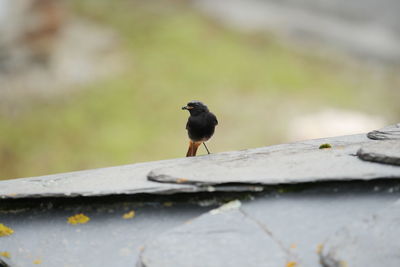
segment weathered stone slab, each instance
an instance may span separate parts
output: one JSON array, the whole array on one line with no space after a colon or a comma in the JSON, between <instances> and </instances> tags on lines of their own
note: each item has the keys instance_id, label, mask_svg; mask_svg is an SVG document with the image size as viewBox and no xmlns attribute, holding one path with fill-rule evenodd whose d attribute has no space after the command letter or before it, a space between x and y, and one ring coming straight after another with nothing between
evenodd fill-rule
<instances>
[{"instance_id":1,"label":"weathered stone slab","mask_svg":"<svg viewBox=\"0 0 400 267\"><path fill-rule=\"evenodd\" d=\"M308 184L308 189L295 192L266 195L244 203L241 208L247 214L267 227L277 241L290 252L298 266L309 267L321 267L318 251L322 250L322 246L327 239L341 228L349 225L353 222L367 218L393 204L400 196L399 183L395 181L379 181L363 182L349 182L333 184L321 184L312 188ZM374 255L365 253L365 257ZM386 266L383 262L378 266ZM356 266L350 264L346 267Z\"/></svg>"},{"instance_id":2,"label":"weathered stone slab","mask_svg":"<svg viewBox=\"0 0 400 267\"><path fill-rule=\"evenodd\" d=\"M387 164L400 165L400 140L390 141L383 141L363 146L358 150L357 155L360 159L367 161L382 163Z\"/></svg>"},{"instance_id":3,"label":"weathered stone slab","mask_svg":"<svg viewBox=\"0 0 400 267\"><path fill-rule=\"evenodd\" d=\"M239 208L234 202L205 214L151 240L145 244L138 266L213 266L214 262L228 262L231 264L222 266L255 266L270 266L271 261L275 261L275 266L298 266L321 267L319 253L328 237L343 227L349 225L355 221L359 221L383 210L397 201L400 196L399 182L391 181L352 182L309 185L298 192L281 193L277 192L257 197L249 201L243 201ZM276 258L268 252L270 248L270 241L266 241L263 236L270 237L280 250L276 250L286 261L282 262L281 257ZM262 263L250 260L264 253L271 257ZM231 246L239 246L241 250L238 254ZM236 237L242 239L243 243L234 241ZM258 231L261 237L254 238ZM249 243L246 238L252 239ZM384 262L380 266L386 266ZM231 262L239 262L237 265ZM285 265L291 262L293 265Z\"/></svg>"},{"instance_id":4,"label":"weathered stone slab","mask_svg":"<svg viewBox=\"0 0 400 267\"><path fill-rule=\"evenodd\" d=\"M334 138L320 139L291 144L287 144L242 151L215 154L205 157L201 157L190 164L178 163L172 168L160 168L152 170L148 176L149 180L167 183L183 183L201 185L211 185L235 183L245 183L271 185L276 184L299 183L322 181L357 180L365 180L389 178L400 178L400 168L396 166L377 164L360 160L356 155L359 148L375 141L370 140L364 135L355 135ZM333 148L319 149L320 144L329 143Z\"/></svg>"},{"instance_id":5,"label":"weathered stone slab","mask_svg":"<svg viewBox=\"0 0 400 267\"><path fill-rule=\"evenodd\" d=\"M398 124L397 124L385 127L379 130L377 130L370 132L367 134L368 138L375 140L387 140L400 139L400 123Z\"/></svg>"},{"instance_id":6,"label":"weathered stone slab","mask_svg":"<svg viewBox=\"0 0 400 267\"><path fill-rule=\"evenodd\" d=\"M170 266L179 267L201 267L205 266L210 267L230 266L235 267L284 266L290 260L288 255L272 237L270 231L249 217L234 204L241 203L237 201L232 203L225 204L235 206L231 209L222 207L203 215L159 236L144 246L144 249L140 257L140 261L137 266L144 267L166 267Z\"/></svg>"},{"instance_id":7,"label":"weathered stone slab","mask_svg":"<svg viewBox=\"0 0 400 267\"><path fill-rule=\"evenodd\" d=\"M0 252L9 252L10 258L4 260L12 267L38 266L43 267L52 267L62 266L85 267L91 266L102 267L118 267L135 266L141 250L141 246L149 239L155 238L160 234L208 211L211 207L201 207L197 204L181 203L174 203L167 206L162 203L146 203L131 201L127 198L121 201L112 200L104 201L105 198L74 200L73 204L62 204L50 201L45 202L38 208L22 208L6 212L1 210L5 206L0 204L0 222L13 229L15 233L6 237L0 237ZM87 223L72 225L67 222L68 217L81 213L91 218ZM132 211L136 212L132 218L124 219L123 215ZM10 203L16 200L2 200ZM40 264L33 263L38 260Z\"/></svg>"},{"instance_id":8,"label":"weathered stone slab","mask_svg":"<svg viewBox=\"0 0 400 267\"><path fill-rule=\"evenodd\" d=\"M202 259L197 252L204 252L207 239L221 245L224 239L229 245L223 244L207 258L218 257L227 262L244 262L243 253L220 253L224 247L239 246L248 253L245 257L251 265L242 266L260 266L256 260L262 259L265 249L279 253L282 257L278 257L274 254L268 254L268 262L277 260L273 266L286 266L288 260L295 262L296 266L321 267L317 250L318 246L326 241L328 237L343 227L379 212L398 200L400 196L400 180L376 180L367 182L362 181L325 183L313 183L305 185L283 186L281 190L258 194L243 193L230 195L224 194L200 194L182 194L178 196L150 196L98 197L92 198L80 197L73 199L61 198L25 200L7 199L0 201L0 222L13 229L15 233L6 237L0 237L0 251L10 252L12 266L34 266L33 261L42 260L40 266L79 266L118 267L133 266L142 259L139 255L154 247L148 245L154 241L167 246L158 248L147 255L154 257L169 255L174 248L172 242L161 236L171 231L179 232L182 236L174 235L180 250L187 243L179 243L178 237L182 242L191 239L189 253L185 256L196 258L200 263ZM71 225L67 222L67 218L78 213L86 214L91 219L86 224ZM207 213L212 208L233 197L243 199L240 207L234 202L223 208ZM245 234L245 240L241 243L228 243ZM123 215L133 210L136 216L124 220ZM196 226L198 215L202 220L200 229ZM198 244L194 238L199 235ZM184 255L178 255L182 260Z\"/></svg>"},{"instance_id":9,"label":"weathered stone slab","mask_svg":"<svg viewBox=\"0 0 400 267\"><path fill-rule=\"evenodd\" d=\"M188 192L197 191L196 187L188 185L171 185L149 182L146 177L147 174L152 168L164 166L169 168L184 158L179 160L172 160L144 163L113 167L90 170L50 175L37 177L0 181L0 198L15 198L50 197L100 196L102 195L123 194L154 193L165 194L169 194L177 192Z\"/></svg>"},{"instance_id":10,"label":"weathered stone slab","mask_svg":"<svg viewBox=\"0 0 400 267\"><path fill-rule=\"evenodd\" d=\"M389 208L366 219L355 222L350 225L343 228L329 238L324 245L322 252L320 256L323 267L340 267L344 266L365 267L385 266L386 267L398 267L400 264L399 250L400 252L400 233L399 229L400 215L400 206L398 204Z\"/></svg>"}]
</instances>

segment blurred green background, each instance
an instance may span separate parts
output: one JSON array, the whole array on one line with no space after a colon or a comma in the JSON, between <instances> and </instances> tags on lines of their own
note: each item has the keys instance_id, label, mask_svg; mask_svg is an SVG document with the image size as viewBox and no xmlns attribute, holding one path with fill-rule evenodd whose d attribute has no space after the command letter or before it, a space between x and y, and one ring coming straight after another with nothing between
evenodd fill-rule
<instances>
[{"instance_id":1,"label":"blurred green background","mask_svg":"<svg viewBox=\"0 0 400 267\"><path fill-rule=\"evenodd\" d=\"M191 100L202 100L217 116L220 123L208 146L213 153L270 145L295 140L288 131L296 131L290 124L298 115L314 113L329 107L339 110L351 110L381 118L382 123L393 123L400 118L399 93L396 89L400 83L395 71L377 71L335 54L321 55L264 32L244 32L223 25L199 12L185 1L143 1L78 0L68 3L68 19L82 18L114 33L118 44L118 54L122 59L118 71L114 71L111 67L108 74L87 82L69 85L73 90L47 97L27 97L14 105L11 99L0 115L0 179L32 176L179 157L185 156L188 141L185 126L188 114L179 108ZM206 153L202 147L199 154Z\"/></svg>"}]
</instances>

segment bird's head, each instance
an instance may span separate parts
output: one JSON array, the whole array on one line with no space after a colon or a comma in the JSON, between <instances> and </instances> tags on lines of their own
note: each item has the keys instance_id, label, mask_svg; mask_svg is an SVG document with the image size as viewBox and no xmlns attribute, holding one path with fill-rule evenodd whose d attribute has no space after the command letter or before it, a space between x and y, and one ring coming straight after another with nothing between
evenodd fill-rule
<instances>
[{"instance_id":1,"label":"bird's head","mask_svg":"<svg viewBox=\"0 0 400 267\"><path fill-rule=\"evenodd\" d=\"M203 102L197 101L190 101L186 106L182 107L182 110L187 110L189 111L191 115L195 115L199 114L203 112L207 112L209 111L207 106L202 103Z\"/></svg>"}]
</instances>

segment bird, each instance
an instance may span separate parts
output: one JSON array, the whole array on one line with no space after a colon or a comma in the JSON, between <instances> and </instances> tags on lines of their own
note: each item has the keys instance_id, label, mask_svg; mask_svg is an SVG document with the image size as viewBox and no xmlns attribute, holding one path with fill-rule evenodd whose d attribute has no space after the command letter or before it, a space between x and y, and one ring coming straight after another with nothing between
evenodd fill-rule
<instances>
[{"instance_id":1,"label":"bird","mask_svg":"<svg viewBox=\"0 0 400 267\"><path fill-rule=\"evenodd\" d=\"M188 110L190 114L186 126L186 131L187 129L189 140L190 138L189 146L186 157L196 156L197 148L203 143L208 153L210 153L205 143L207 141L213 136L215 130L215 126L218 126L218 121L215 115L211 113L206 105L199 101L190 101L186 106L182 107L182 110Z\"/></svg>"}]
</instances>

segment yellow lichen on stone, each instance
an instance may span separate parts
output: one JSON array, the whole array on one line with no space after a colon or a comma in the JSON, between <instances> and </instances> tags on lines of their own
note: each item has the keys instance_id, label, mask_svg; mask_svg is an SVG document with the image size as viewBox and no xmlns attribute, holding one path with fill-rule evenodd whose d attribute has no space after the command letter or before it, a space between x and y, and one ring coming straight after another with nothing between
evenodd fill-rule
<instances>
[{"instance_id":1,"label":"yellow lichen on stone","mask_svg":"<svg viewBox=\"0 0 400 267\"><path fill-rule=\"evenodd\" d=\"M282 194L287 192L287 189L283 188L278 188L277 191L278 193Z\"/></svg>"},{"instance_id":2,"label":"yellow lichen on stone","mask_svg":"<svg viewBox=\"0 0 400 267\"><path fill-rule=\"evenodd\" d=\"M162 204L166 207L170 207L174 204L171 202L165 202Z\"/></svg>"},{"instance_id":3,"label":"yellow lichen on stone","mask_svg":"<svg viewBox=\"0 0 400 267\"><path fill-rule=\"evenodd\" d=\"M316 250L319 255L321 253L323 249L323 245L322 244L318 244L317 249L318 250Z\"/></svg>"},{"instance_id":4,"label":"yellow lichen on stone","mask_svg":"<svg viewBox=\"0 0 400 267\"><path fill-rule=\"evenodd\" d=\"M332 146L330 144L326 143L325 144L321 144L319 147L319 149L325 149L332 148Z\"/></svg>"},{"instance_id":5,"label":"yellow lichen on stone","mask_svg":"<svg viewBox=\"0 0 400 267\"><path fill-rule=\"evenodd\" d=\"M4 257L9 258L11 257L10 253L6 251L2 251L1 253L0 251L0 255Z\"/></svg>"},{"instance_id":6,"label":"yellow lichen on stone","mask_svg":"<svg viewBox=\"0 0 400 267\"><path fill-rule=\"evenodd\" d=\"M292 261L291 261L287 263L286 266L287 267L294 267L298 264L296 262Z\"/></svg>"},{"instance_id":7,"label":"yellow lichen on stone","mask_svg":"<svg viewBox=\"0 0 400 267\"><path fill-rule=\"evenodd\" d=\"M125 213L122 217L125 219L130 219L134 217L135 215L135 213L132 209L132 211Z\"/></svg>"},{"instance_id":8,"label":"yellow lichen on stone","mask_svg":"<svg viewBox=\"0 0 400 267\"><path fill-rule=\"evenodd\" d=\"M7 236L8 236L14 233L14 230L8 227L3 224L0 224L0 237Z\"/></svg>"},{"instance_id":9,"label":"yellow lichen on stone","mask_svg":"<svg viewBox=\"0 0 400 267\"><path fill-rule=\"evenodd\" d=\"M90 219L90 218L82 213L71 216L67 220L67 222L74 225L79 224L83 224L87 223Z\"/></svg>"},{"instance_id":10,"label":"yellow lichen on stone","mask_svg":"<svg viewBox=\"0 0 400 267\"><path fill-rule=\"evenodd\" d=\"M37 259L32 262L35 264L42 264L42 260L38 259Z\"/></svg>"}]
</instances>

